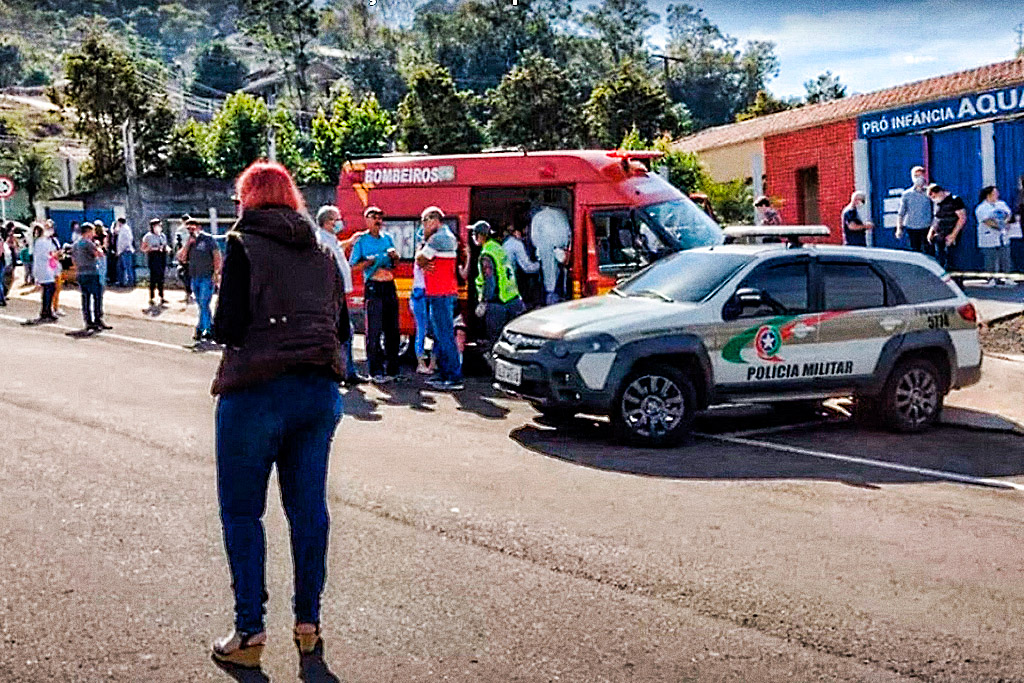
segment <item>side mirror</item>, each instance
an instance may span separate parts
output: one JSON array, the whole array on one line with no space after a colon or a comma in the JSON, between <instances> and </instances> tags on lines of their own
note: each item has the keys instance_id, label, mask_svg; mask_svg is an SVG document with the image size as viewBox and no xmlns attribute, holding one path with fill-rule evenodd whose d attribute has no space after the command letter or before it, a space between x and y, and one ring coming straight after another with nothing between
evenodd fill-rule
<instances>
[{"instance_id":1,"label":"side mirror","mask_svg":"<svg viewBox=\"0 0 1024 683\"><path fill-rule=\"evenodd\" d=\"M760 290L753 288L743 288L738 290L734 296L733 301L736 306L741 309L754 308L760 307L764 302L764 296Z\"/></svg>"}]
</instances>

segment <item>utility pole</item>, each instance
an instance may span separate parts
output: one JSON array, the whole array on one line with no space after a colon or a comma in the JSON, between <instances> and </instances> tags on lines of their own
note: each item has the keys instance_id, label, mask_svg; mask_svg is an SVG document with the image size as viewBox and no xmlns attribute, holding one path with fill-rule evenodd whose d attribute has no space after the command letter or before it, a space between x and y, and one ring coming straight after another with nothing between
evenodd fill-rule
<instances>
[{"instance_id":1,"label":"utility pole","mask_svg":"<svg viewBox=\"0 0 1024 683\"><path fill-rule=\"evenodd\" d=\"M143 224L141 191L138 182L133 125L133 121L129 118L122 126L127 195L127 218L134 232Z\"/></svg>"},{"instance_id":2,"label":"utility pole","mask_svg":"<svg viewBox=\"0 0 1024 683\"><path fill-rule=\"evenodd\" d=\"M670 77L669 62L671 61L681 63L686 63L688 60L661 54L653 54L652 57L654 58L663 60L665 84L666 92L670 94Z\"/></svg>"},{"instance_id":3,"label":"utility pole","mask_svg":"<svg viewBox=\"0 0 1024 683\"><path fill-rule=\"evenodd\" d=\"M1019 58L1024 58L1024 22L1020 22L1015 28L1017 34L1017 38L1018 50L1016 56Z\"/></svg>"}]
</instances>

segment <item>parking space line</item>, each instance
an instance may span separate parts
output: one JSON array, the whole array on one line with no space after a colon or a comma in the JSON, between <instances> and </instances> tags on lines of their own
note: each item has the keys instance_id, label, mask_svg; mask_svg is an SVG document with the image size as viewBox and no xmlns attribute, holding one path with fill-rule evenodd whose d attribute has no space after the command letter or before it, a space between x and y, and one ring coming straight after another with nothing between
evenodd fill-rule
<instances>
[{"instance_id":1,"label":"parking space line","mask_svg":"<svg viewBox=\"0 0 1024 683\"><path fill-rule=\"evenodd\" d=\"M1000 488L1024 492L1024 485L996 479L973 477L956 473L852 456L838 454L752 439L730 436L699 433L694 433L695 436L731 444L757 447L811 457L920 475L936 479L985 487Z\"/></svg>"},{"instance_id":2,"label":"parking space line","mask_svg":"<svg viewBox=\"0 0 1024 683\"><path fill-rule=\"evenodd\" d=\"M822 419L820 420L808 421L799 423L736 431L727 433L722 436L735 437L744 437L777 433L796 430L824 425L832 423L828 420Z\"/></svg>"},{"instance_id":3,"label":"parking space line","mask_svg":"<svg viewBox=\"0 0 1024 683\"><path fill-rule=\"evenodd\" d=\"M97 334L97 338L106 338L138 344L187 352L192 352L183 346L164 342L122 335L105 331ZM52 323L41 326L59 329L65 331L79 331L80 328L74 328L69 326ZM0 314L0 320L5 320L20 323L24 321L24 318L2 314Z\"/></svg>"}]
</instances>

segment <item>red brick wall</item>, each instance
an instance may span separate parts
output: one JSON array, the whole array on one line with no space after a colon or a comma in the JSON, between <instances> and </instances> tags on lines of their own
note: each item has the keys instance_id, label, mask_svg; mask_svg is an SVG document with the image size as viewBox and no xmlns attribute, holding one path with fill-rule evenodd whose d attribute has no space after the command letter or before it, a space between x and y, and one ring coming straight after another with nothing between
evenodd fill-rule
<instances>
[{"instance_id":1,"label":"red brick wall","mask_svg":"<svg viewBox=\"0 0 1024 683\"><path fill-rule=\"evenodd\" d=\"M766 138L764 142L765 148L766 194L773 199L785 224L799 224L798 169L817 166L819 182L819 212L822 222L833 230L828 242L842 243L840 215L854 189L853 145L857 132L856 120L848 120Z\"/></svg>"}]
</instances>

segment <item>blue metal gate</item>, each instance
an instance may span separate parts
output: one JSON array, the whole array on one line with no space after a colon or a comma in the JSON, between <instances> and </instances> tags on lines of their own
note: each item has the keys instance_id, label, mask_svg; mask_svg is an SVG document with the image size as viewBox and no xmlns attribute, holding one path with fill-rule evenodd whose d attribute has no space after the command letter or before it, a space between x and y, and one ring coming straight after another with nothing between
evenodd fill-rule
<instances>
[{"instance_id":1,"label":"blue metal gate","mask_svg":"<svg viewBox=\"0 0 1024 683\"><path fill-rule=\"evenodd\" d=\"M71 240L71 221L79 222L100 220L108 227L114 222L114 211L110 209L88 209L84 211L61 209L47 209L47 217L54 221L55 232L63 244Z\"/></svg>"},{"instance_id":2,"label":"blue metal gate","mask_svg":"<svg viewBox=\"0 0 1024 683\"><path fill-rule=\"evenodd\" d=\"M1020 194L1018 180L1024 176L1024 120L1018 120L998 123L994 126L997 184L1002 199L1013 208L1024 199ZM1024 239L1013 239L1011 245L1015 270L1024 270Z\"/></svg>"},{"instance_id":3,"label":"blue metal gate","mask_svg":"<svg viewBox=\"0 0 1024 683\"><path fill-rule=\"evenodd\" d=\"M954 252L950 270L977 271L983 267L983 259L977 244L977 225L974 214L982 184L982 168L980 131L976 126L939 132L929 134L930 165L929 170L930 180L941 185L946 189L962 198L967 207L968 221L961 234Z\"/></svg>"},{"instance_id":4,"label":"blue metal gate","mask_svg":"<svg viewBox=\"0 0 1024 683\"><path fill-rule=\"evenodd\" d=\"M873 235L873 246L888 248L909 248L907 237L897 241L895 237L895 228L900 195L910 184L910 169L918 165L925 166L925 141L923 135L907 135L872 139L869 144L869 157L872 194L872 206L875 229Z\"/></svg>"}]
</instances>

